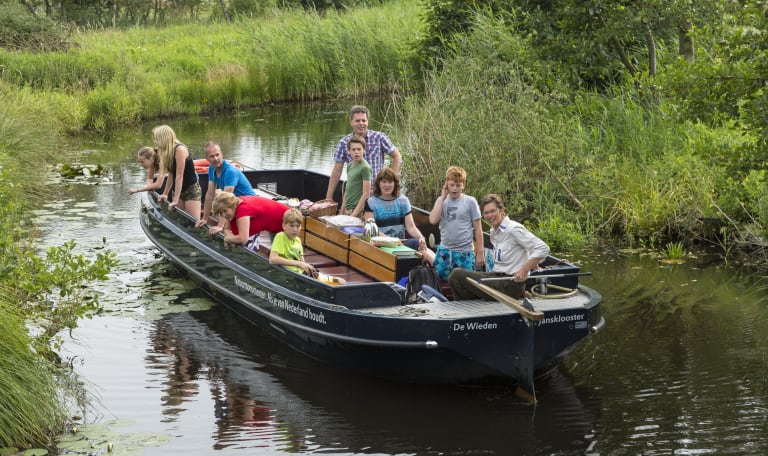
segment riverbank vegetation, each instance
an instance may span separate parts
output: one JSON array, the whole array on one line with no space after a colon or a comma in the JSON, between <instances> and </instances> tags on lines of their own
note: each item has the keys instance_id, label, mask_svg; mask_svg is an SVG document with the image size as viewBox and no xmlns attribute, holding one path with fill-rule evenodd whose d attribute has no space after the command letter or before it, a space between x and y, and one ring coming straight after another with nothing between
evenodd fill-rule
<instances>
[{"instance_id":1,"label":"riverbank vegetation","mask_svg":"<svg viewBox=\"0 0 768 456\"><path fill-rule=\"evenodd\" d=\"M55 195L39 182L47 180L45 163L49 160L50 140L57 138L58 124L50 106L26 90L0 92L0 366L0 448L11 447L24 448L31 443L41 445L52 442L52 436L63 429L68 416L61 402L66 398L77 401L77 390L63 385L71 385L68 369L63 368L57 354L62 331L76 327L78 319L98 310L98 301L85 285L104 278L115 263L113 254L103 249L95 255L78 254L74 240L42 252L35 244L34 220L29 211Z\"/></svg>"},{"instance_id":2,"label":"riverbank vegetation","mask_svg":"<svg viewBox=\"0 0 768 456\"><path fill-rule=\"evenodd\" d=\"M429 26L439 34L422 40L420 56L433 55L425 91L407 98L399 108L398 134L410 154L405 163L408 176L425 176L409 189L417 204L431 204L448 165L458 163L469 169L468 192L478 197L490 192L504 193L512 216L528 223L559 250L587 242L610 241L622 247L661 247L673 241L719 248L722 255L742 253L742 260L766 268L765 241L768 214L764 197L768 189L764 167L768 152L764 110L766 98L766 8L760 1L736 5L709 1L685 7L678 2L578 2L562 0L551 2L526 2L516 7L499 7L510 2L488 2L482 15L457 3L430 1Z\"/></svg>"},{"instance_id":3,"label":"riverbank vegetation","mask_svg":"<svg viewBox=\"0 0 768 456\"><path fill-rule=\"evenodd\" d=\"M55 105L62 121L75 133L83 129L105 132L116 126L137 123L143 120L186 114L210 113L266 103L340 97L357 97L371 93L397 91L407 72L406 43L415 39L419 22L418 5L400 0L375 8L358 10L345 14L330 11L321 16L316 12L297 12L274 10L269 17L258 20L243 20L232 23L192 23L153 29L140 27L74 33L71 38L78 44L69 50L45 53L11 52L0 55L2 82L12 87L26 87Z\"/></svg>"},{"instance_id":4,"label":"riverbank vegetation","mask_svg":"<svg viewBox=\"0 0 768 456\"><path fill-rule=\"evenodd\" d=\"M766 99L768 15L763 1L742 2L650 0L634 2L565 0L534 1L480 0L472 2L390 0L365 7L355 0L315 2L316 11L303 1L254 2L231 0L212 6L197 2L127 3L119 7L76 10L87 2L39 14L69 27L26 21L7 3L0 6L0 27L16 27L19 39L0 41L7 52L0 53L0 157L6 182L32 182L22 164L46 160L37 155L62 132L75 135L87 130L107 133L116 127L177 115L236 111L251 105L340 97L363 103L372 95L390 94L398 114L385 127L405 155L404 174L411 200L422 206L431 206L449 164L462 165L469 173L467 192L479 198L490 191L504 194L510 216L526 223L557 251L602 242L659 249L671 245L684 252L694 245L714 246L729 261L738 253L741 260L768 269L764 238L768 235ZM54 294L77 290L42 273L55 264L22 260L24 234L12 223L4 233L10 253L3 265L7 301L19 308L21 320L42 322ZM108 255L86 265L66 245L51 257L84 268L82 275L66 269L57 273L75 283L102 277L110 261ZM4 191L23 190L3 197L9 220L24 220L24 201L40 187L3 185ZM51 363L53 339L29 339L41 359ZM68 323L88 310L86 301L61 319ZM18 334L18 318L7 316L0 323L17 329L0 334ZM21 278L28 289L19 290L11 278ZM33 268L21 277L19 267ZM56 331L40 330L48 338Z\"/></svg>"}]
</instances>

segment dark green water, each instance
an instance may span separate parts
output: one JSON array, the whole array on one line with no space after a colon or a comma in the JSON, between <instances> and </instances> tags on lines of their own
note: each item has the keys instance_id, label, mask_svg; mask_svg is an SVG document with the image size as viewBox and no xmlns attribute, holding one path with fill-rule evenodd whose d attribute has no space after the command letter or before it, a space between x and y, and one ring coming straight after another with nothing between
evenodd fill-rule
<instances>
[{"instance_id":1,"label":"dark green water","mask_svg":"<svg viewBox=\"0 0 768 456\"><path fill-rule=\"evenodd\" d=\"M144 174L133 157L137 147L151 143L151 125L70 146L62 155L63 159L102 164L112 171L111 180L95 185L59 183L60 197L39 213L47 245L75 238L84 251L93 251L103 243L117 253L121 262L109 282L98 285L106 312L82 323L64 347L95 399L93 407L84 412L87 421L107 424L115 454L178 455L242 454L521 455L572 455L768 454L768 295L764 278L722 264L701 267L695 259L681 265L665 265L653 256L636 253L553 253L578 263L593 275L582 282L602 292L606 328L575 351L549 381L539 383L539 404L533 408L504 390L450 389L384 383L327 369L285 349L200 293L189 280L175 272L144 237L137 222L138 196L128 196L127 189L143 182ZM217 118L168 121L199 157L206 139L221 141L226 157L254 167L302 167L328 172L332 166L332 147L348 129L345 103L254 110ZM374 105L373 129L387 115L384 105ZM106 450L92 449L89 454L106 454Z\"/></svg>"}]
</instances>

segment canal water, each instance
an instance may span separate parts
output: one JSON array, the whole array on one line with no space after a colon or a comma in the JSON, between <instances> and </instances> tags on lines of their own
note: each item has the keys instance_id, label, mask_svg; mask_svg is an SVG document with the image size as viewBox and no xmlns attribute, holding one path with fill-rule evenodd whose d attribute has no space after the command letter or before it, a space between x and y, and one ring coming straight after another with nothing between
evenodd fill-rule
<instances>
[{"instance_id":1,"label":"canal water","mask_svg":"<svg viewBox=\"0 0 768 456\"><path fill-rule=\"evenodd\" d=\"M537 384L539 404L532 406L505 389L451 388L397 384L352 375L322 366L276 343L198 290L194 283L176 270L146 239L137 221L139 195L128 196L127 188L143 183L144 173L135 160L135 150L151 141L152 124L73 144L61 151L62 161L104 165L109 175L83 182L57 182L57 198L37 214L46 246L76 239L81 251L91 255L106 247L116 253L120 262L108 282L95 284L105 311L82 322L67 340L61 354L71 362L88 392L92 405L75 410L87 424L61 439L60 454L201 455L359 454L400 455L629 455L713 454L748 455L768 453L768 305L765 279L729 264L692 259L681 265L666 265L649 252L552 252L594 273L582 281L602 293L606 328L578 348L550 378ZM346 103L253 109L222 117L175 120L169 123L198 158L207 139L220 140L226 157L256 168L299 167L330 172L332 147L349 129ZM384 106L375 106L371 128L380 130L388 115Z\"/></svg>"}]
</instances>

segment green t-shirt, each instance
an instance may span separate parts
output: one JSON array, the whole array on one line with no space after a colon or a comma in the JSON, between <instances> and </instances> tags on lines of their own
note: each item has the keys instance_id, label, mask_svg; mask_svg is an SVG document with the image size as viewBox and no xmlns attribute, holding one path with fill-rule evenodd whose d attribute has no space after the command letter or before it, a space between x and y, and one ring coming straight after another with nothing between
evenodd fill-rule
<instances>
[{"instance_id":1,"label":"green t-shirt","mask_svg":"<svg viewBox=\"0 0 768 456\"><path fill-rule=\"evenodd\" d=\"M345 205L345 210L351 210L355 208L360 200L363 190L363 181L370 181L372 176L372 171L371 167L365 159L363 159L357 164L354 162L349 162L347 166L347 175Z\"/></svg>"},{"instance_id":2,"label":"green t-shirt","mask_svg":"<svg viewBox=\"0 0 768 456\"><path fill-rule=\"evenodd\" d=\"M271 250L276 251L280 257L291 260L296 260L301 261L303 254L303 248L300 237L295 237L291 240L283 231L277 234L272 242ZM303 273L302 267L294 266L285 266L286 268L299 273Z\"/></svg>"}]
</instances>

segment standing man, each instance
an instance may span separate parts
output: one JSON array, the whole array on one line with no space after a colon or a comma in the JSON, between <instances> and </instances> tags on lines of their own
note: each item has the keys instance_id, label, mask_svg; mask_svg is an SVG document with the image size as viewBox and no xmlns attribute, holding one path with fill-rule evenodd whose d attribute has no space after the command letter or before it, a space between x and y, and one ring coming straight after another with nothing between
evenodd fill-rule
<instances>
[{"instance_id":1,"label":"standing man","mask_svg":"<svg viewBox=\"0 0 768 456\"><path fill-rule=\"evenodd\" d=\"M344 164L353 161L347 145L350 139L354 134L366 139L366 147L363 159L370 164L372 169L371 182L375 180L376 176L384 166L384 155L390 155L392 162L390 166L398 175L401 163L401 155L386 134L368 129L369 111L365 106L356 105L350 109L350 122L353 132L347 135L340 140L335 150L334 157L335 163L330 178L326 199L332 199L337 186L339 182Z\"/></svg>"},{"instance_id":2,"label":"standing man","mask_svg":"<svg viewBox=\"0 0 768 456\"><path fill-rule=\"evenodd\" d=\"M232 193L236 196L256 196L255 192L247 178L239 169L229 162L223 159L223 155L219 143L210 141L205 144L206 157L209 162L208 179L208 185L204 200L203 216L195 225L199 228L206 224L208 218L211 214L212 203L216 189L220 189L226 192ZM221 219L219 225L223 227L226 220Z\"/></svg>"}]
</instances>

